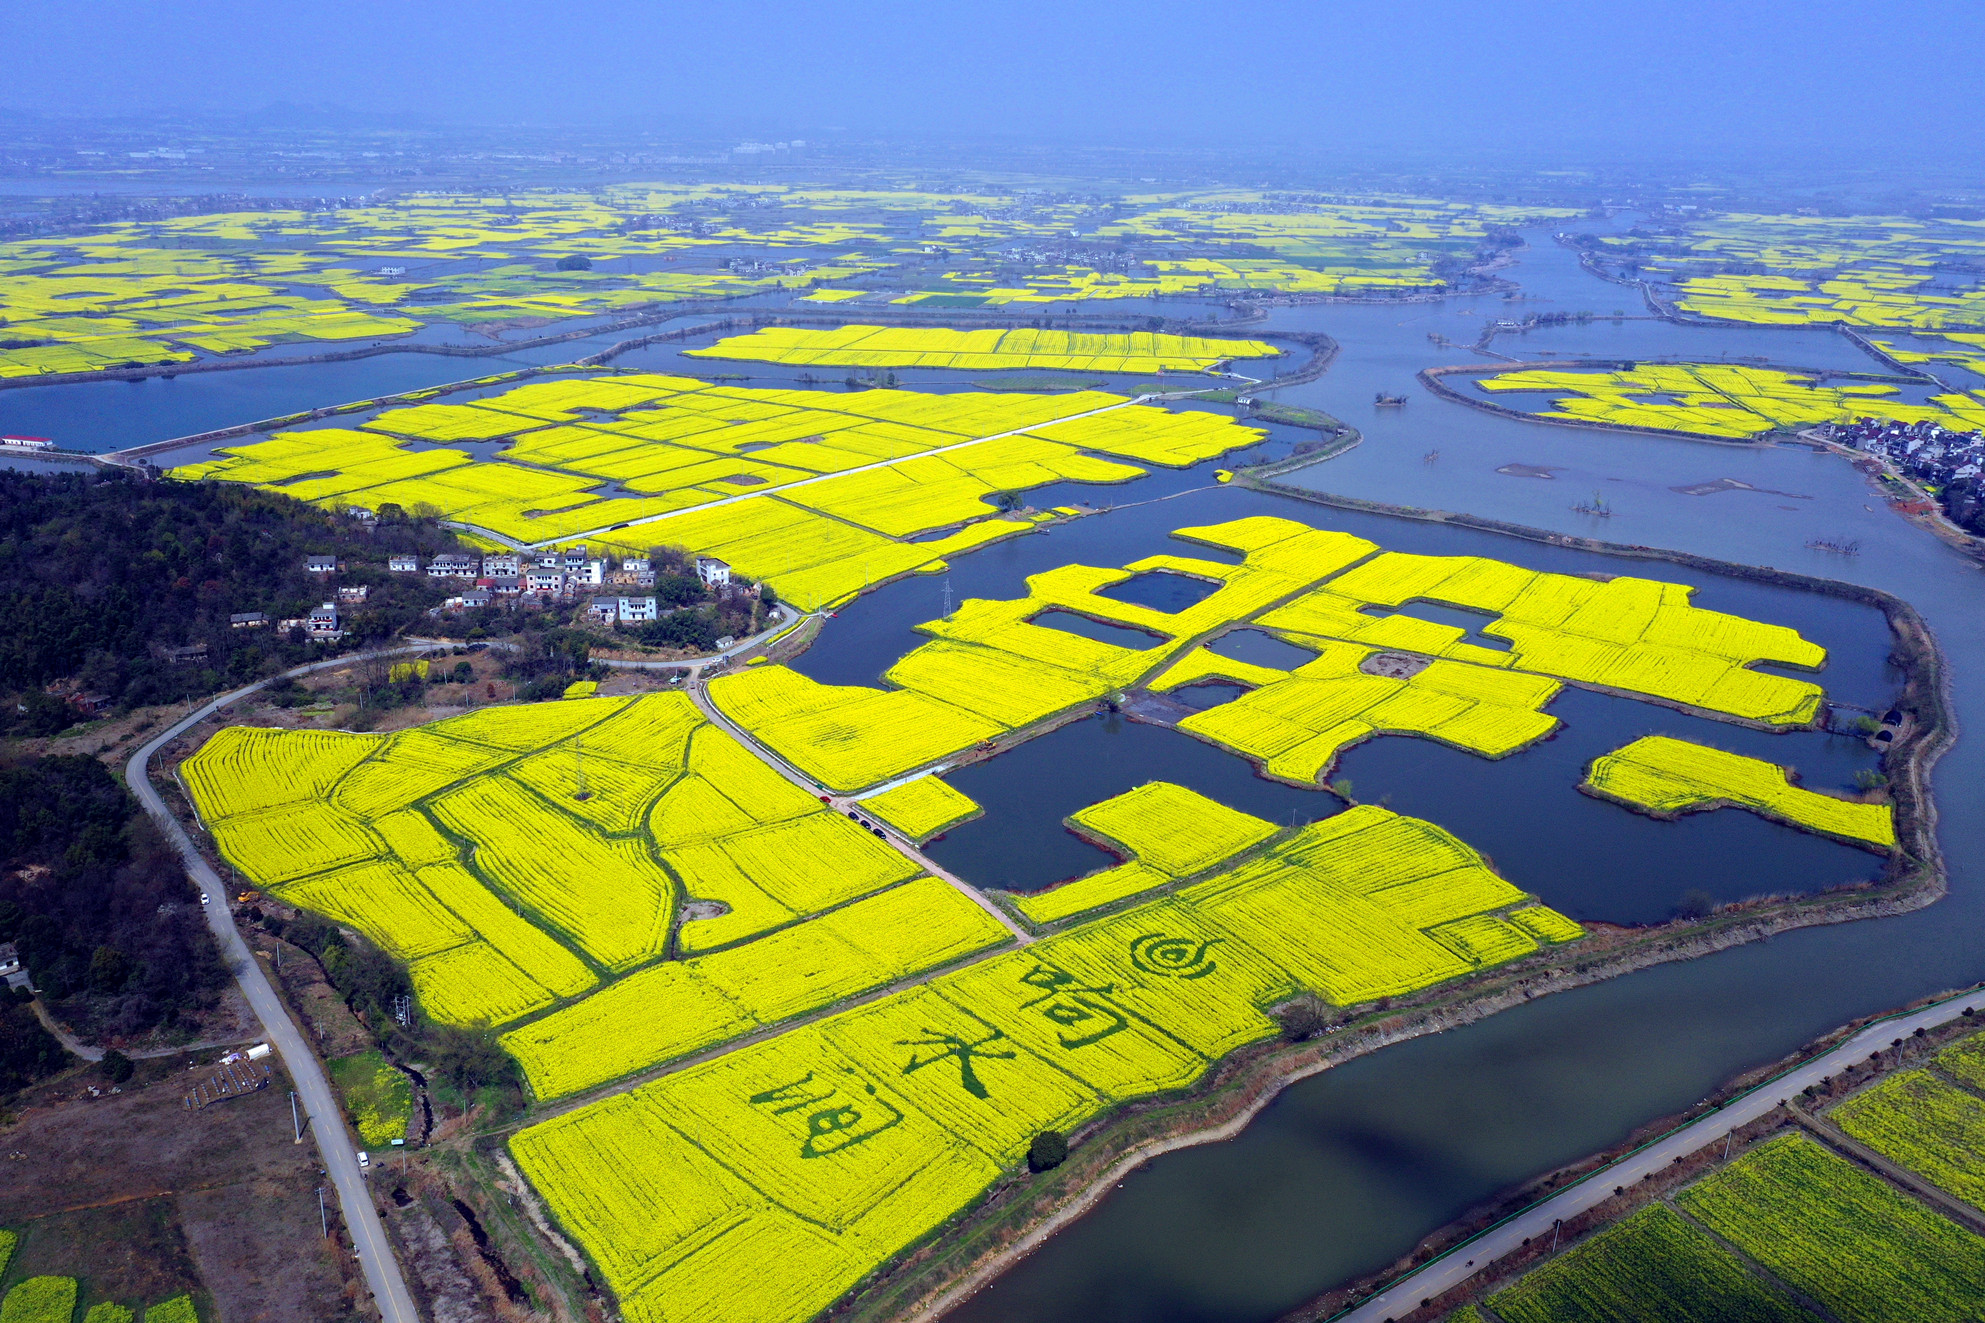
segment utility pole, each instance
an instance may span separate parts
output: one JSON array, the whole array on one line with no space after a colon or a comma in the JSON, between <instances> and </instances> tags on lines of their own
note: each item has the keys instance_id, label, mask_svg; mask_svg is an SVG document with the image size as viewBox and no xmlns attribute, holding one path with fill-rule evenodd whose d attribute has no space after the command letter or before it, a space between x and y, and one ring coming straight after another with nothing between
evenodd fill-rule
<instances>
[{"instance_id":1,"label":"utility pole","mask_svg":"<svg viewBox=\"0 0 1985 1323\"><path fill-rule=\"evenodd\" d=\"M302 1128L300 1116L297 1107L297 1095L293 1089L289 1094L292 1110L294 1134L293 1143L302 1144Z\"/></svg>"},{"instance_id":2,"label":"utility pole","mask_svg":"<svg viewBox=\"0 0 1985 1323\"><path fill-rule=\"evenodd\" d=\"M1552 1245L1552 1250L1554 1253L1558 1246L1560 1233L1562 1225L1562 1219L1554 1219L1554 1233Z\"/></svg>"},{"instance_id":3,"label":"utility pole","mask_svg":"<svg viewBox=\"0 0 1985 1323\"><path fill-rule=\"evenodd\" d=\"M588 798L583 761L583 736L574 736L575 765L577 782L575 798L582 801Z\"/></svg>"},{"instance_id":4,"label":"utility pole","mask_svg":"<svg viewBox=\"0 0 1985 1323\"><path fill-rule=\"evenodd\" d=\"M320 1209L320 1229L323 1236L328 1240L328 1225L322 1185L317 1190Z\"/></svg>"}]
</instances>

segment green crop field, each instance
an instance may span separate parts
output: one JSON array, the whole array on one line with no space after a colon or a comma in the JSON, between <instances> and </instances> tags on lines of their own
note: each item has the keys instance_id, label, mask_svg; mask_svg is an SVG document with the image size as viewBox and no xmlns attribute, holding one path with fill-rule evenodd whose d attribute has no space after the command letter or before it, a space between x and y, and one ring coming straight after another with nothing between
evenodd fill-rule
<instances>
[{"instance_id":1,"label":"green crop field","mask_svg":"<svg viewBox=\"0 0 1985 1323\"><path fill-rule=\"evenodd\" d=\"M1985 1311L1985 1241L1802 1135L1786 1135L1768 1142L1677 1196L1681 1208L1840 1318L1855 1323L1917 1323L1932 1319L1974 1319Z\"/></svg>"},{"instance_id":2,"label":"green crop field","mask_svg":"<svg viewBox=\"0 0 1985 1323\"><path fill-rule=\"evenodd\" d=\"M1812 1318L1786 1295L1760 1280L1712 1239L1664 1205L1655 1204L1562 1255L1489 1298L1488 1305L1506 1323L1747 1323L1812 1323Z\"/></svg>"},{"instance_id":3,"label":"green crop field","mask_svg":"<svg viewBox=\"0 0 1985 1323\"><path fill-rule=\"evenodd\" d=\"M1914 1070L1894 1075L1833 1108L1828 1116L1848 1134L1901 1165L1913 1169L1943 1189L1975 1205L1985 1203L1985 1102L1925 1070Z\"/></svg>"}]
</instances>

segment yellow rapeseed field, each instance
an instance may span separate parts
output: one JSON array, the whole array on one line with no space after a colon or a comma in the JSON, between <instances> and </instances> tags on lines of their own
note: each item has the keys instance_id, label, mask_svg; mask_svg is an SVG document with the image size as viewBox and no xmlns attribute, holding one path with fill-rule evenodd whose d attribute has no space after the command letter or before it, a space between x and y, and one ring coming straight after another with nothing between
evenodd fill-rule
<instances>
[{"instance_id":1,"label":"yellow rapeseed field","mask_svg":"<svg viewBox=\"0 0 1985 1323\"><path fill-rule=\"evenodd\" d=\"M967 796L932 775L921 777L861 801L862 810L880 819L912 839L921 842L949 828L979 815L980 807Z\"/></svg>"},{"instance_id":2,"label":"yellow rapeseed field","mask_svg":"<svg viewBox=\"0 0 1985 1323\"><path fill-rule=\"evenodd\" d=\"M917 872L911 862L794 785L702 719L684 694L658 694L637 700L593 699L487 709L388 736L225 728L182 765L182 778L223 853L251 880L291 902L349 925L410 965L424 1012L440 1021L504 1023L539 1012L671 953L727 946L900 883ZM729 906L720 916L682 910L686 901ZM868 948L858 943L852 970L869 968Z\"/></svg>"},{"instance_id":3,"label":"yellow rapeseed field","mask_svg":"<svg viewBox=\"0 0 1985 1323\"><path fill-rule=\"evenodd\" d=\"M1792 785L1783 766L1665 736L1647 736L1593 761L1581 789L1643 809L1655 816L1670 817L1729 804L1746 808L1765 817L1883 851L1896 845L1892 809L1888 804L1847 801Z\"/></svg>"},{"instance_id":4,"label":"yellow rapeseed field","mask_svg":"<svg viewBox=\"0 0 1985 1323\"><path fill-rule=\"evenodd\" d=\"M1364 806L1304 829L1251 862L1174 894L840 1012L521 1131L510 1148L562 1224L588 1247L630 1320L798 1321L816 1314L878 1266L964 1209L1018 1162L1040 1129L1071 1130L1113 1105L1190 1087L1224 1054L1276 1032L1266 1009L1307 989L1341 1002L1399 994L1535 950L1541 907L1487 870L1477 854L1432 825ZM763 966L750 985L790 1009L779 981L812 967L798 952ZM703 992L645 997L645 1008L688 1006ZM543 1052L537 1071L560 1070L577 1052ZM510 1035L515 1040L574 1012L562 1012ZM595 1074L638 1068L602 1057ZM1553 935L1575 936L1576 926L1556 915ZM603 1055L619 1046L604 1027L596 1040ZM748 1270L777 1261L778 1273Z\"/></svg>"},{"instance_id":5,"label":"yellow rapeseed field","mask_svg":"<svg viewBox=\"0 0 1985 1323\"><path fill-rule=\"evenodd\" d=\"M939 327L888 327L856 324L826 329L769 326L746 335L725 338L708 347L684 351L686 356L823 366L951 368L962 370L1040 369L1130 373L1205 370L1229 359L1271 357L1281 352L1263 341L1206 339L1157 333L1095 334L1036 329L962 331Z\"/></svg>"},{"instance_id":6,"label":"yellow rapeseed field","mask_svg":"<svg viewBox=\"0 0 1985 1323\"><path fill-rule=\"evenodd\" d=\"M1039 892L1014 896L1015 907L1036 924L1056 922L1201 872L1276 835L1274 825L1229 807L1185 787L1166 782L1149 782L1121 795L1076 811L1067 821L1077 832L1131 857L1129 862Z\"/></svg>"}]
</instances>

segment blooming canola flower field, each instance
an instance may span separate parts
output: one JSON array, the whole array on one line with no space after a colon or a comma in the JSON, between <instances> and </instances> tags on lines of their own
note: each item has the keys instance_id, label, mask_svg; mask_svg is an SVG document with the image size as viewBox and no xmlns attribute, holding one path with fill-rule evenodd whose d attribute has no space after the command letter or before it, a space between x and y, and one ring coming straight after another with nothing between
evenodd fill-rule
<instances>
[{"instance_id":1,"label":"blooming canola flower field","mask_svg":"<svg viewBox=\"0 0 1985 1323\"><path fill-rule=\"evenodd\" d=\"M1190 1087L1221 1055L1276 1032L1266 1008L1307 988L1340 1003L1408 992L1537 950L1537 939L1502 916L1530 900L1487 869L1476 853L1433 825L1367 806L1300 830L1252 861L1169 896L805 1025L519 1132L510 1149L561 1222L590 1249L631 1320L801 1320L817 1314L875 1267L971 1205L1044 1129L1070 1129L1114 1105ZM739 1271L772 1260L780 1271Z\"/></svg>"},{"instance_id":2,"label":"blooming canola flower field","mask_svg":"<svg viewBox=\"0 0 1985 1323\"><path fill-rule=\"evenodd\" d=\"M327 350L394 341L432 325L490 332L611 316L650 321L715 300L789 293L820 307L851 301L952 306L1102 302L1157 296L1193 299L1239 289L1365 297L1447 290L1435 259L1469 267L1493 253L1490 228L1572 216L1565 211L1381 197L1353 206L1298 195L1209 191L1131 195L1113 201L1049 200L1004 192L837 189L805 186L626 183L594 190L514 189L501 195L418 191L356 205L232 211L116 222L0 242L0 318L8 327L0 378L93 373L254 353L274 344L313 342ZM1055 253L1019 255L1080 225L1132 251L1121 269L1099 270Z\"/></svg>"},{"instance_id":3,"label":"blooming canola flower field","mask_svg":"<svg viewBox=\"0 0 1985 1323\"><path fill-rule=\"evenodd\" d=\"M1895 845L1893 811L1888 804L1852 802L1791 785L1783 767L1666 736L1648 736L1595 760L1581 789L1637 807L1659 816L1673 816L1730 803L1785 823L1886 851Z\"/></svg>"},{"instance_id":4,"label":"blooming canola flower field","mask_svg":"<svg viewBox=\"0 0 1985 1323\"><path fill-rule=\"evenodd\" d=\"M743 336L725 338L708 347L686 351L688 356L808 365L873 367L931 367L967 370L1050 369L1128 373L1207 370L1229 359L1272 357L1282 352L1264 341L1212 339L1154 333L1094 334L1038 329L961 331L943 328L848 325L827 330L771 326Z\"/></svg>"},{"instance_id":5,"label":"blooming canola flower field","mask_svg":"<svg viewBox=\"0 0 1985 1323\"><path fill-rule=\"evenodd\" d=\"M555 1025L598 1023L586 1000L628 998L631 989L688 986L722 1014L683 1011L679 1030L656 1027L646 1066L669 1056L668 1044L703 1045L818 1003L816 994L785 966L768 982L747 969L751 941L811 951L873 983L1005 938L1003 930L947 888L918 888L916 866L781 777L698 714L683 694L658 694L639 699L590 698L484 710L389 736L226 727L181 765L182 780L223 855L249 879L283 900L347 924L408 964L425 1013L441 1022L509 1024L552 1010ZM611 1079L629 1051L605 1036L565 1057L566 1078ZM893 939L880 934L906 904L922 916ZM853 947L833 936L853 922Z\"/></svg>"},{"instance_id":6,"label":"blooming canola flower field","mask_svg":"<svg viewBox=\"0 0 1985 1323\"><path fill-rule=\"evenodd\" d=\"M536 1101L564 1107L508 1140L518 1166L636 1323L806 1320L977 1203L1044 1130L1073 1131L1127 1103L1190 1091L1226 1056L1277 1034L1276 1009L1301 996L1348 1008L1451 985L1584 937L1580 925L1498 875L1480 853L1436 824L1364 804L1288 829L1171 782L1153 781L1072 812L1068 827L1121 856L1120 864L1033 895L984 898L826 805L833 791L917 841L976 816L979 806L935 775L986 743L1025 739L1104 700L1225 680L1247 692L1181 719L1180 731L1250 758L1265 775L1318 788L1343 748L1383 733L1412 735L1503 758L1552 733L1551 699L1576 683L1773 730L1810 724L1823 696L1818 684L1752 667L1823 667L1825 652L1790 629L1694 607L1686 584L1545 574L1485 558L1396 554L1348 533L1262 516L1176 530L1179 541L1224 555L1152 555L1120 569L1068 564L1030 576L1023 598L965 601L871 686L826 686L776 664L715 678L707 696L750 743L709 722L681 692L490 707L389 735L226 727L184 762L179 774L223 856L272 895L351 927L409 966L422 1012L438 1022L493 1025ZM1663 776L1664 805L1718 798L1833 831L1776 767L1723 755L1649 759L1644 740L1593 773L1629 797ZM1233 661L1206 644L1240 627L1264 630L1315 655L1287 670ZM1174 612L1121 601L1110 592L1147 573L1197 578L1212 591ZM1100 642L1055 626L1072 613L1146 637L1145 647ZM1411 615L1420 600L1480 613L1474 632Z\"/></svg>"},{"instance_id":7,"label":"blooming canola flower field","mask_svg":"<svg viewBox=\"0 0 1985 1323\"><path fill-rule=\"evenodd\" d=\"M864 588L1034 527L1027 519L1002 518L991 496L1061 481L1118 483L1145 475L1138 462L1180 468L1253 445L1265 434L1219 413L1168 410L1104 392L923 394L892 390L834 393L795 389L749 389L657 374L559 375L458 404L419 404L382 410L359 426L289 431L227 447L214 459L175 468L174 478L247 482L325 506L430 512L519 545L542 546L579 540L637 555L660 543L718 557L807 608L841 601ZM497 442L488 459L458 447ZM947 528L943 538L911 540Z\"/></svg>"},{"instance_id":8,"label":"blooming canola flower field","mask_svg":"<svg viewBox=\"0 0 1985 1323\"><path fill-rule=\"evenodd\" d=\"M1549 406L1537 416L1569 421L1694 434L1729 440L1747 440L1779 428L1794 428L1868 418L1904 423L1932 422L1957 431L1985 428L1985 393L1956 391L1936 394L1920 405L1897 399L1898 385L1884 381L1841 382L1836 373L1823 385L1815 374L1724 364L1646 364L1615 370L1522 369L1477 377L1479 389L1495 395L1532 393L1549 394Z\"/></svg>"},{"instance_id":9,"label":"blooming canola flower field","mask_svg":"<svg viewBox=\"0 0 1985 1323\"><path fill-rule=\"evenodd\" d=\"M1029 577L1029 596L1009 601L968 600L950 617L918 626L932 640L900 658L883 677L893 689L822 685L778 665L722 677L710 684L711 698L732 718L821 785L846 792L871 787L1142 684L1161 691L1218 676L1252 686L1241 699L1186 717L1180 729L1251 757L1271 776L1313 785L1343 749L1381 732L1422 735L1496 758L1548 735L1557 723L1541 711L1565 680L1771 728L1808 726L1818 714L1823 692L1817 683L1750 669L1762 661L1817 670L1826 654L1793 630L1693 607L1689 586L1628 577L1600 580L1536 572L1490 560L1382 552L1368 540L1267 516L1178 531L1178 537L1245 554L1241 565L1170 555L1146 558L1120 570L1069 565ZM1205 637L1250 622L1318 652L1316 660L1287 673L1213 657L1197 648ZM1099 591L1151 571L1184 574L1221 585L1196 604L1173 614L1120 601ZM1036 622L1055 609L1150 633L1152 645L1140 650L1090 639ZM1460 626L1433 623L1396 611L1416 599L1483 612L1483 636L1508 640L1507 651L1468 641ZM1410 676L1390 675L1382 662L1388 650L1405 650L1423 659Z\"/></svg>"}]
</instances>

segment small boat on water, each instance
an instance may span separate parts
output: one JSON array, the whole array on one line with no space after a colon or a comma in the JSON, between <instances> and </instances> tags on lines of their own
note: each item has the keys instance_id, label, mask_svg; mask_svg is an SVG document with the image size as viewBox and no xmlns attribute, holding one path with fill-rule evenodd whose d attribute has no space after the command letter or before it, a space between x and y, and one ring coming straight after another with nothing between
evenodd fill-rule
<instances>
[{"instance_id":1,"label":"small boat on water","mask_svg":"<svg viewBox=\"0 0 1985 1323\"><path fill-rule=\"evenodd\" d=\"M1375 398L1375 407L1399 407L1406 404L1408 398L1404 395L1389 395L1379 391Z\"/></svg>"}]
</instances>

